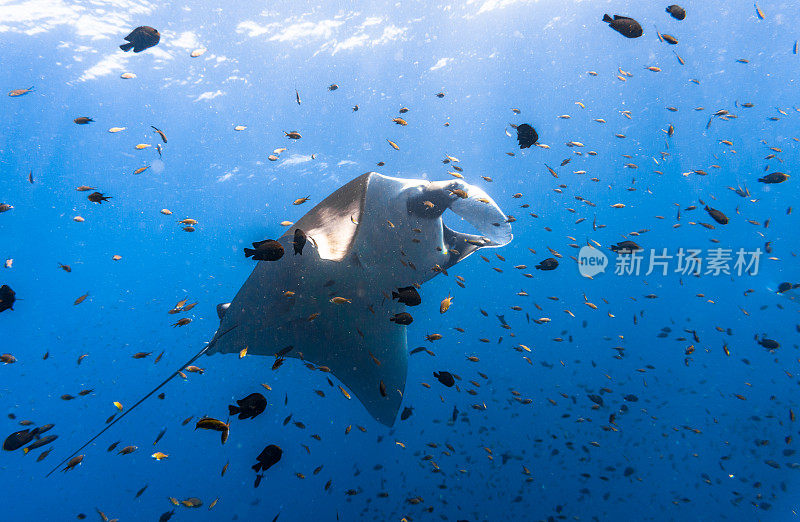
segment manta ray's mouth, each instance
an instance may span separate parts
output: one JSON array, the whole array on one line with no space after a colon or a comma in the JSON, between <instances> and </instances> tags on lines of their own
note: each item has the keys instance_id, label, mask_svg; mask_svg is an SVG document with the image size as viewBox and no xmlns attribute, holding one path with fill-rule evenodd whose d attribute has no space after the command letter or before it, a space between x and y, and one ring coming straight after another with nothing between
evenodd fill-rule
<instances>
[{"instance_id":1,"label":"manta ray's mouth","mask_svg":"<svg viewBox=\"0 0 800 522\"><path fill-rule=\"evenodd\" d=\"M487 193L477 186L468 184L461 180L450 180L427 183L412 188L413 193L407 196L407 208L410 213L431 219L441 218L448 208L471 225L482 235L476 236L453 231L445 227L449 234L455 234L477 247L498 247L508 244L513 238L509 221L497 204Z\"/></svg>"},{"instance_id":2,"label":"manta ray's mouth","mask_svg":"<svg viewBox=\"0 0 800 522\"><path fill-rule=\"evenodd\" d=\"M471 185L466 185L468 198L458 198L451 202L449 209L468 222L488 240L481 246L492 247L499 247L508 244L513 238L510 223L497 204L481 188Z\"/></svg>"}]
</instances>

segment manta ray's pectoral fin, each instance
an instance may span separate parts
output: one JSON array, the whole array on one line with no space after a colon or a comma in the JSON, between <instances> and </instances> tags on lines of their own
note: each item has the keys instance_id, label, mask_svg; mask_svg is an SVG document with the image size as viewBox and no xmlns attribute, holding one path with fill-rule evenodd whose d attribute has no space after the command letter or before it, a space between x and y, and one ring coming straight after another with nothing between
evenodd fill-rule
<instances>
[{"instance_id":1,"label":"manta ray's pectoral fin","mask_svg":"<svg viewBox=\"0 0 800 522\"><path fill-rule=\"evenodd\" d=\"M226 303L219 303L216 307L216 311L219 319L222 320L224 316L225 313L230 306L230 302Z\"/></svg>"},{"instance_id":2,"label":"manta ray's pectoral fin","mask_svg":"<svg viewBox=\"0 0 800 522\"><path fill-rule=\"evenodd\" d=\"M325 298L298 303L298 308L289 314L278 313L279 321L260 312L257 307L240 308L234 303L223 320L223 328L229 323L239 325L236 329L217 341L210 353L238 353L247 346L249 355L274 356L276 351L285 346L294 346L286 357L299 358L336 377L350 393L358 399L375 419L387 426L393 426L402 401L408 365L405 327L388 321L392 314L402 310L402 306L395 302L379 307L375 315L368 310L369 301L353 296L352 302L338 305ZM311 322L308 318L312 310L319 315ZM277 307L279 301L270 299L270 307Z\"/></svg>"}]
</instances>

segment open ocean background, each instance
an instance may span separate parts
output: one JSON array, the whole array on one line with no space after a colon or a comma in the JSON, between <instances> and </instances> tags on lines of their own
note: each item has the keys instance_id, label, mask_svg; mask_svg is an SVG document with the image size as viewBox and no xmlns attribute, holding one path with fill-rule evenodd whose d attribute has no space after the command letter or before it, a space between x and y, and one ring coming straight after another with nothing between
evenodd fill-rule
<instances>
[{"instance_id":1,"label":"open ocean background","mask_svg":"<svg viewBox=\"0 0 800 522\"><path fill-rule=\"evenodd\" d=\"M55 424L53 451L42 463L19 451L0 454L3 521L98 519L95 508L118 520L153 520L173 508L167 497L202 499L199 510L177 506L176 520L348 520L793 520L800 505L800 424L789 417L798 411L798 301L774 292L781 281L800 282L796 205L799 56L793 53L800 3L761 1L762 21L751 2L683 2L688 17L679 23L664 12L668 2L536 1L262 3L28 0L0 2L0 91L36 86L27 96L0 98L0 200L15 207L0 215L0 260L14 259L0 278L18 293L15 310L0 314L0 352L13 354L18 362L0 367L0 430L4 439L24 419ZM44 478L49 469L94 434L115 411L113 400L129 406L202 347L217 328L216 303L230 301L255 265L241 251L249 242L282 234L281 220L294 221L345 182L369 170L402 178L449 179L445 153L458 158L466 181L482 187L514 221L514 242L499 250L484 249L424 285L408 334L409 349L424 345L436 354L412 354L403 405L415 407L412 417L387 429L294 358L273 373L271 358L216 355L196 362L207 371L176 380L88 448L82 466ZM591 239L615 262L609 246L625 239L674 254L679 248L771 249L753 276L614 275L611 269L589 281L570 257ZM254 391L264 392L270 406L255 420L233 421L228 444L192 425L203 414L225 419L228 405ZM130 29L150 24L162 34L160 45L136 55L117 49ZM267 443L283 447L283 458L254 490L254 459ZM645 35L629 41L600 21L604 13L628 15L641 22ZM549 148L518 149L509 124L531 123ZM460 375L459 391L441 386L431 375L443 369ZM534 270L550 248L563 255L555 272ZM765 166L792 176L783 184L761 185ZM113 200L92 205L78 185L94 186ZM698 200L726 213L729 225L715 225ZM186 315L165 313L185 297L200 303ZM140 447L131 456L105 452L117 440ZM773 353L756 343L755 334L781 342ZM152 124L167 133L161 160ZM721 108L738 118L705 124ZM176 221L196 218L196 232L186 233ZM658 40L656 29L680 40L674 47ZM86 388L94 392L68 402L59 398ZM451 310L440 315L438 304L452 293ZM742 185L752 194L744 199L727 188ZM408 127L392 123L404 105ZM194 321L181 329L169 326L184 315ZM274 163L266 158L277 147L288 147ZM594 409L588 394L602 395L604 405ZM73 124L79 115L95 118L88 126ZM291 413L306 429L282 422ZM303 133L299 141L284 138L291 129ZM165 461L151 459L154 450L170 454ZM512 329L503 329L495 315L503 314ZM131 359L139 351L154 352L148 359ZM429 333L442 333L443 340L427 343ZM454 405L462 413L449 424ZM305 206L291 201L311 195Z\"/></svg>"}]
</instances>

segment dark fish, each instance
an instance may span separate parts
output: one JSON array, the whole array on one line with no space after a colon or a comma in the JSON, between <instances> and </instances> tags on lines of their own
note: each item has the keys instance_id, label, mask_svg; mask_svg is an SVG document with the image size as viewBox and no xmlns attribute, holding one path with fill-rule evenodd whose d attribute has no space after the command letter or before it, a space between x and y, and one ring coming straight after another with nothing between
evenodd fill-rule
<instances>
[{"instance_id":1,"label":"dark fish","mask_svg":"<svg viewBox=\"0 0 800 522\"><path fill-rule=\"evenodd\" d=\"M611 28L624 36L628 38L637 38L642 36L643 32L641 25L635 20L631 18L618 15L615 15L613 19L606 13L603 18L604 22L608 23Z\"/></svg>"},{"instance_id":2,"label":"dark fish","mask_svg":"<svg viewBox=\"0 0 800 522\"><path fill-rule=\"evenodd\" d=\"M3 213L8 211L14 208L12 205L5 203L0 203L0 213Z\"/></svg>"},{"instance_id":3,"label":"dark fish","mask_svg":"<svg viewBox=\"0 0 800 522\"><path fill-rule=\"evenodd\" d=\"M290 345L273 354L278 358L283 357L293 350L293 345Z\"/></svg>"},{"instance_id":4,"label":"dark fish","mask_svg":"<svg viewBox=\"0 0 800 522\"><path fill-rule=\"evenodd\" d=\"M790 177L787 174L779 172L773 172L763 177L758 179L758 181L763 183L770 184L775 184L780 183L785 181Z\"/></svg>"},{"instance_id":5,"label":"dark fish","mask_svg":"<svg viewBox=\"0 0 800 522\"><path fill-rule=\"evenodd\" d=\"M774 350L780 348L780 343L772 339L767 338L763 336L759 341L758 339L758 344L765 348L769 350Z\"/></svg>"},{"instance_id":6,"label":"dark fish","mask_svg":"<svg viewBox=\"0 0 800 522\"><path fill-rule=\"evenodd\" d=\"M591 401L600 406L604 406L604 402L602 397L598 395L594 394L589 394L588 397Z\"/></svg>"},{"instance_id":7,"label":"dark fish","mask_svg":"<svg viewBox=\"0 0 800 522\"><path fill-rule=\"evenodd\" d=\"M520 149L524 149L530 147L538 141L538 135L535 129L530 125L525 123L517 126L517 138L519 145Z\"/></svg>"},{"instance_id":8,"label":"dark fish","mask_svg":"<svg viewBox=\"0 0 800 522\"><path fill-rule=\"evenodd\" d=\"M413 321L413 317L409 313L405 312L401 312L396 314L390 318L390 321L395 323L399 325L403 325L405 326L410 325Z\"/></svg>"},{"instance_id":9,"label":"dark fish","mask_svg":"<svg viewBox=\"0 0 800 522\"><path fill-rule=\"evenodd\" d=\"M172 517L175 513L175 509L171 510L172 511L162 513L159 518L158 522L168 522Z\"/></svg>"},{"instance_id":10,"label":"dark fish","mask_svg":"<svg viewBox=\"0 0 800 522\"><path fill-rule=\"evenodd\" d=\"M84 125L95 121L91 118L87 117L78 117L73 120L75 124Z\"/></svg>"},{"instance_id":11,"label":"dark fish","mask_svg":"<svg viewBox=\"0 0 800 522\"><path fill-rule=\"evenodd\" d=\"M686 12L684 8L678 5L671 5L666 8L666 12L670 14L674 18L678 20L684 20L686 16Z\"/></svg>"},{"instance_id":12,"label":"dark fish","mask_svg":"<svg viewBox=\"0 0 800 522\"><path fill-rule=\"evenodd\" d=\"M710 207L706 204L705 209L712 218L718 223L723 225L728 224L729 220L725 214L718 210Z\"/></svg>"},{"instance_id":13,"label":"dark fish","mask_svg":"<svg viewBox=\"0 0 800 522\"><path fill-rule=\"evenodd\" d=\"M38 462L40 462L46 458L52 450L53 448L51 447L46 450L39 455L36 460Z\"/></svg>"},{"instance_id":14,"label":"dark fish","mask_svg":"<svg viewBox=\"0 0 800 522\"><path fill-rule=\"evenodd\" d=\"M13 305L16 300L15 293L8 285L2 285L0 288L0 312L7 310L13 310Z\"/></svg>"},{"instance_id":15,"label":"dark fish","mask_svg":"<svg viewBox=\"0 0 800 522\"><path fill-rule=\"evenodd\" d=\"M24 448L23 451L26 455L30 451L46 445L54 441L59 437L56 435L49 435L39 439L34 442L29 446Z\"/></svg>"},{"instance_id":16,"label":"dark fish","mask_svg":"<svg viewBox=\"0 0 800 522\"><path fill-rule=\"evenodd\" d=\"M405 420L409 418L412 415L413 411L413 407L405 407L401 413L400 418L401 420Z\"/></svg>"},{"instance_id":17,"label":"dark fish","mask_svg":"<svg viewBox=\"0 0 800 522\"><path fill-rule=\"evenodd\" d=\"M257 463L251 467L257 472L267 470L281 460L282 454L282 449L275 445L269 445L257 456Z\"/></svg>"},{"instance_id":18,"label":"dark fish","mask_svg":"<svg viewBox=\"0 0 800 522\"><path fill-rule=\"evenodd\" d=\"M256 392L249 395L242 399L236 401L238 406L228 405L229 415L237 415L240 420L249 418L253 418L262 413L265 409L267 405L267 399L261 394Z\"/></svg>"},{"instance_id":19,"label":"dark fish","mask_svg":"<svg viewBox=\"0 0 800 522\"><path fill-rule=\"evenodd\" d=\"M783 293L789 291L793 289L800 288L800 283L798 284L793 284L789 282L783 282L778 285L777 293Z\"/></svg>"},{"instance_id":20,"label":"dark fish","mask_svg":"<svg viewBox=\"0 0 800 522\"><path fill-rule=\"evenodd\" d=\"M277 241L270 239L252 243L254 249L245 248L244 251L246 257L251 257L255 260L262 261L275 261L281 258L284 254L284 247Z\"/></svg>"},{"instance_id":21,"label":"dark fish","mask_svg":"<svg viewBox=\"0 0 800 522\"><path fill-rule=\"evenodd\" d=\"M155 445L162 439L166 432L166 427L159 432L159 433L153 443L153 445Z\"/></svg>"},{"instance_id":22,"label":"dark fish","mask_svg":"<svg viewBox=\"0 0 800 522\"><path fill-rule=\"evenodd\" d=\"M3 444L3 450L10 451L16 450L32 441L35 435L35 432L29 429L18 431L13 433L6 438Z\"/></svg>"},{"instance_id":23,"label":"dark fish","mask_svg":"<svg viewBox=\"0 0 800 522\"><path fill-rule=\"evenodd\" d=\"M440 383L447 387L451 387L455 384L455 380L453 375L448 372L444 371L434 372L433 375Z\"/></svg>"},{"instance_id":24,"label":"dark fish","mask_svg":"<svg viewBox=\"0 0 800 522\"><path fill-rule=\"evenodd\" d=\"M623 397L624 399L625 400L629 402L636 402L638 401L638 397L637 396L632 394L628 394Z\"/></svg>"},{"instance_id":25,"label":"dark fish","mask_svg":"<svg viewBox=\"0 0 800 522\"><path fill-rule=\"evenodd\" d=\"M36 436L40 435L48 431L54 427L54 424L46 424L39 427L34 428L32 433Z\"/></svg>"},{"instance_id":26,"label":"dark fish","mask_svg":"<svg viewBox=\"0 0 800 522\"><path fill-rule=\"evenodd\" d=\"M456 405L454 405L453 411L451 417L452 422L454 422L456 421L458 417L459 411Z\"/></svg>"},{"instance_id":27,"label":"dark fish","mask_svg":"<svg viewBox=\"0 0 800 522\"><path fill-rule=\"evenodd\" d=\"M119 45L120 49L126 52L133 49L134 53L138 53L146 49L154 46L158 44L160 40L160 33L155 29L148 26L139 26L123 39L129 43Z\"/></svg>"},{"instance_id":28,"label":"dark fish","mask_svg":"<svg viewBox=\"0 0 800 522\"><path fill-rule=\"evenodd\" d=\"M397 292L392 291L392 299L398 299L399 302L404 304L408 306L418 306L421 302L421 298L417 290L412 286L408 286L410 287L398 288Z\"/></svg>"},{"instance_id":29,"label":"dark fish","mask_svg":"<svg viewBox=\"0 0 800 522\"><path fill-rule=\"evenodd\" d=\"M94 192L87 196L88 200L95 203L102 204L102 201L103 202L113 198L112 197L104 196L102 193L98 192Z\"/></svg>"},{"instance_id":30,"label":"dark fish","mask_svg":"<svg viewBox=\"0 0 800 522\"><path fill-rule=\"evenodd\" d=\"M626 240L618 243L610 247L612 251L622 254L629 254L636 251L642 250L642 247L630 240Z\"/></svg>"},{"instance_id":31,"label":"dark fish","mask_svg":"<svg viewBox=\"0 0 800 522\"><path fill-rule=\"evenodd\" d=\"M300 254L301 256L304 247L307 241L307 237L304 231L298 228L299 229L295 229L293 242L294 252L295 255Z\"/></svg>"},{"instance_id":32,"label":"dark fish","mask_svg":"<svg viewBox=\"0 0 800 522\"><path fill-rule=\"evenodd\" d=\"M72 469L81 464L82 460L84 459L85 455L77 455L69 460L66 465L62 470L62 472L66 472Z\"/></svg>"},{"instance_id":33,"label":"dark fish","mask_svg":"<svg viewBox=\"0 0 800 522\"><path fill-rule=\"evenodd\" d=\"M559 264L555 258L546 258L534 267L539 270L548 271L553 270L557 268Z\"/></svg>"}]
</instances>

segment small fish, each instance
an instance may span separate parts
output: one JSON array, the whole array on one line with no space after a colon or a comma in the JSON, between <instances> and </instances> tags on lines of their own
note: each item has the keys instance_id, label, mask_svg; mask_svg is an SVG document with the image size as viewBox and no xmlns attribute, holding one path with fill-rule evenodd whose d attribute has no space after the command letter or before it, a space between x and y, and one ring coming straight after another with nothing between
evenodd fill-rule
<instances>
[{"instance_id":1,"label":"small fish","mask_svg":"<svg viewBox=\"0 0 800 522\"><path fill-rule=\"evenodd\" d=\"M263 412L267 405L267 399L261 394L256 392L236 401L238 406L228 405L229 415L237 415L240 420L251 418L254 418Z\"/></svg>"},{"instance_id":2,"label":"small fish","mask_svg":"<svg viewBox=\"0 0 800 522\"><path fill-rule=\"evenodd\" d=\"M641 246L634 242L629 240L626 240L611 246L611 250L620 254L629 254L636 251L643 250Z\"/></svg>"},{"instance_id":3,"label":"small fish","mask_svg":"<svg viewBox=\"0 0 800 522\"><path fill-rule=\"evenodd\" d=\"M617 32L628 38L637 38L642 36L643 32L641 25L635 20L631 18L619 15L614 15L613 20L609 14L605 14L602 21L608 23L611 28Z\"/></svg>"},{"instance_id":4,"label":"small fish","mask_svg":"<svg viewBox=\"0 0 800 522\"><path fill-rule=\"evenodd\" d=\"M778 172L773 172L763 177L758 179L758 181L767 184L774 184L781 183L787 180L790 176L784 173Z\"/></svg>"},{"instance_id":5,"label":"small fish","mask_svg":"<svg viewBox=\"0 0 800 522\"><path fill-rule=\"evenodd\" d=\"M148 26L139 26L129 33L124 39L128 43L120 45L119 47L122 51L129 52L132 48L134 53L138 53L143 51L158 44L160 40L160 33L152 27Z\"/></svg>"},{"instance_id":6,"label":"small fish","mask_svg":"<svg viewBox=\"0 0 800 522\"><path fill-rule=\"evenodd\" d=\"M673 36L668 34L661 34L662 39L671 45L675 45L678 44L678 40Z\"/></svg>"},{"instance_id":7,"label":"small fish","mask_svg":"<svg viewBox=\"0 0 800 522\"><path fill-rule=\"evenodd\" d=\"M154 126L151 126L151 128L155 130L158 135L159 135L163 142L163 143L167 143L167 138L164 132Z\"/></svg>"},{"instance_id":8,"label":"small fish","mask_svg":"<svg viewBox=\"0 0 800 522\"><path fill-rule=\"evenodd\" d=\"M75 468L76 466L80 465L85 456L86 455L77 455L69 460L66 465L63 469L62 471L65 472Z\"/></svg>"},{"instance_id":9,"label":"small fish","mask_svg":"<svg viewBox=\"0 0 800 522\"><path fill-rule=\"evenodd\" d=\"M3 450L8 451L14 451L26 445L33 440L36 435L35 431L28 429L18 431L13 433L6 438L3 444Z\"/></svg>"},{"instance_id":10,"label":"small fish","mask_svg":"<svg viewBox=\"0 0 800 522\"><path fill-rule=\"evenodd\" d=\"M440 371L438 372L434 372L433 375L440 383L447 387L452 387L455 383L455 379L451 373L444 371Z\"/></svg>"},{"instance_id":11,"label":"small fish","mask_svg":"<svg viewBox=\"0 0 800 522\"><path fill-rule=\"evenodd\" d=\"M293 245L295 255L302 255L304 247L307 241L307 237L304 231L298 228L294 231Z\"/></svg>"},{"instance_id":12,"label":"small fish","mask_svg":"<svg viewBox=\"0 0 800 522\"><path fill-rule=\"evenodd\" d=\"M440 302L440 314L444 314L450 307L453 299L451 296L449 296Z\"/></svg>"},{"instance_id":13,"label":"small fish","mask_svg":"<svg viewBox=\"0 0 800 522\"><path fill-rule=\"evenodd\" d=\"M278 261L284 254L284 247L277 241L268 239L266 240L252 243L253 249L245 248L244 251L246 257L252 257L252 259L259 261Z\"/></svg>"},{"instance_id":14,"label":"small fish","mask_svg":"<svg viewBox=\"0 0 800 522\"><path fill-rule=\"evenodd\" d=\"M684 20L686 16L686 12L684 8L678 5L671 5L666 8L666 12L674 18L678 20Z\"/></svg>"},{"instance_id":15,"label":"small fish","mask_svg":"<svg viewBox=\"0 0 800 522\"><path fill-rule=\"evenodd\" d=\"M113 197L108 196L104 196L102 193L98 192L94 192L87 196L88 200L94 203L102 204L103 202L107 201Z\"/></svg>"},{"instance_id":16,"label":"small fish","mask_svg":"<svg viewBox=\"0 0 800 522\"><path fill-rule=\"evenodd\" d=\"M718 223L724 225L728 224L729 218L722 212L716 209L710 207L706 204L705 209L712 218Z\"/></svg>"},{"instance_id":17,"label":"small fish","mask_svg":"<svg viewBox=\"0 0 800 522\"><path fill-rule=\"evenodd\" d=\"M17 89L11 90L8 94L9 97L17 97L22 96L31 92L35 89L34 88L33 85L32 87L25 89L26 88L21 89Z\"/></svg>"},{"instance_id":18,"label":"small fish","mask_svg":"<svg viewBox=\"0 0 800 522\"><path fill-rule=\"evenodd\" d=\"M283 453L282 449L276 445L270 444L256 457L257 463L251 467L257 473L265 471L276 464L280 461Z\"/></svg>"},{"instance_id":19,"label":"small fish","mask_svg":"<svg viewBox=\"0 0 800 522\"><path fill-rule=\"evenodd\" d=\"M556 269L559 265L558 261L554 258L545 259L535 266L536 269L544 271L548 271Z\"/></svg>"},{"instance_id":20,"label":"small fish","mask_svg":"<svg viewBox=\"0 0 800 522\"><path fill-rule=\"evenodd\" d=\"M407 306L418 306L421 302L421 298L417 290L412 286L400 288L396 291L392 291L392 299L397 299L401 303Z\"/></svg>"},{"instance_id":21,"label":"small fish","mask_svg":"<svg viewBox=\"0 0 800 522\"><path fill-rule=\"evenodd\" d=\"M405 326L410 325L413 321L413 317L409 313L405 312L401 312L394 315L390 318L390 321L396 323L396 324Z\"/></svg>"},{"instance_id":22,"label":"small fish","mask_svg":"<svg viewBox=\"0 0 800 522\"><path fill-rule=\"evenodd\" d=\"M516 127L517 133L517 138L520 149L529 148L537 142L539 138L538 134L532 126L526 123L524 123Z\"/></svg>"}]
</instances>

